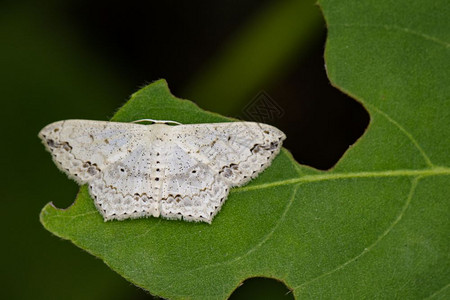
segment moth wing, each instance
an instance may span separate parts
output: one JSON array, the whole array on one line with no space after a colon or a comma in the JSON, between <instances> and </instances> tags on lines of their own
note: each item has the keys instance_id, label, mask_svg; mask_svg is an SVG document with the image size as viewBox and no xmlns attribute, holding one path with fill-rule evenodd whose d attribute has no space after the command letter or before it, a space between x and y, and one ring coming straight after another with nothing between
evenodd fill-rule
<instances>
[{"instance_id":1,"label":"moth wing","mask_svg":"<svg viewBox=\"0 0 450 300\"><path fill-rule=\"evenodd\" d=\"M170 136L171 142L166 143L166 150L161 155L158 161L164 174L162 178L160 210L161 216L170 219L182 219L192 221L201 221L210 223L219 210L226 199L229 192L229 184L223 180L220 175L206 164L189 153L177 143L173 141L177 139L177 131L173 131Z\"/></svg>"},{"instance_id":2,"label":"moth wing","mask_svg":"<svg viewBox=\"0 0 450 300\"><path fill-rule=\"evenodd\" d=\"M56 165L70 177L80 184L89 184L89 191L98 209L106 220L113 219L124 219L130 217L140 217L146 215L159 216L158 204L153 194L154 191L151 186L149 156L152 151L151 146L146 142L151 131L147 126L129 123L110 122L83 120L67 120L53 123L43 128L39 134L47 149L52 155Z\"/></svg>"},{"instance_id":3,"label":"moth wing","mask_svg":"<svg viewBox=\"0 0 450 300\"><path fill-rule=\"evenodd\" d=\"M87 183L92 178L100 171L108 167L114 162L121 160L137 147L145 134L140 125L127 123L81 120L66 120L49 124L40 131L39 135L47 149L52 155L57 166L69 176L81 184Z\"/></svg>"},{"instance_id":4,"label":"moth wing","mask_svg":"<svg viewBox=\"0 0 450 300\"><path fill-rule=\"evenodd\" d=\"M174 139L178 146L195 159L209 167L212 174L216 173L220 174L220 178L230 186L240 186L246 183L255 177L271 164L274 157L279 153L283 141L286 137L284 133L278 129L270 125L252 122L233 122L229 123L219 123L186 125L176 126L173 133Z\"/></svg>"}]
</instances>

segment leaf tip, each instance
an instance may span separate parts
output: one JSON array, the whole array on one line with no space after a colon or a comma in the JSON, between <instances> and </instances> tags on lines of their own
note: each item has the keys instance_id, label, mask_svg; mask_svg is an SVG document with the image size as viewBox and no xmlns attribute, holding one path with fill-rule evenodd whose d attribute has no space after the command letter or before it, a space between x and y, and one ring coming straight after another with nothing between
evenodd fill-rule
<instances>
[{"instance_id":1,"label":"leaf tip","mask_svg":"<svg viewBox=\"0 0 450 300\"><path fill-rule=\"evenodd\" d=\"M48 225L48 218L52 216L58 209L52 202L49 202L43 207L40 213L39 218L40 223L48 230L49 230Z\"/></svg>"}]
</instances>

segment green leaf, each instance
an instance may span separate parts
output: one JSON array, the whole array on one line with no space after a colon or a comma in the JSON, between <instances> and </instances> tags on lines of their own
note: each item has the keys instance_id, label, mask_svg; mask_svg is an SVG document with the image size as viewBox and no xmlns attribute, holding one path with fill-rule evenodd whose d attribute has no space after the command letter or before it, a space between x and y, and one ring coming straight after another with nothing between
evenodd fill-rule
<instances>
[{"instance_id":1,"label":"green leaf","mask_svg":"<svg viewBox=\"0 0 450 300\"><path fill-rule=\"evenodd\" d=\"M267 170L247 186L233 189L223 208L211 225L151 218L145 219L104 223L83 186L73 206L63 211L48 204L41 213L41 221L48 230L100 258L123 277L154 294L167 298L224 299L246 278L260 276L275 278L284 282L298 298L448 298L450 271L449 223L450 207L450 155L450 109L448 100L450 71L448 5L435 1L431 4L401 1L357 2L356 1L320 1L330 30L326 53L327 69L333 84L361 101L370 112L371 122L365 134L344 156L333 170L322 172L298 165L285 149ZM202 110L190 102L172 97L164 81L158 81L137 92L112 120L129 121L142 118L171 119L184 123L223 122L229 119Z\"/></svg>"},{"instance_id":2,"label":"green leaf","mask_svg":"<svg viewBox=\"0 0 450 300\"><path fill-rule=\"evenodd\" d=\"M377 127L373 122L365 136L333 172L320 172L297 165L287 151L283 151L274 161L272 166L249 185L234 189L223 208L211 225L164 220L155 218L105 223L90 199L86 187L82 188L73 206L65 210L58 210L50 204L43 209L41 219L45 227L56 235L70 240L83 249L102 259L113 269L130 281L154 294L169 298L226 298L244 279L255 276L266 276L282 280L298 295L332 295L339 291L344 295L358 291L370 294L379 293L380 286L388 285L384 292L391 295L403 285L405 295L419 295L423 289L414 287L418 278L437 289L443 286L448 269L445 263L445 226L448 215L444 209L448 196L448 168L429 166L412 138L383 115L379 115ZM147 117L178 120L184 123L227 121L224 117L203 111L189 101L176 99L170 94L165 81L158 81L134 94L131 99L112 119L118 121L129 121ZM393 145L399 152L399 159L408 154L410 166L393 164L389 156L376 154L378 149L384 153L389 150L390 140L399 141ZM350 158L358 148L369 150L364 161L355 161Z\"/></svg>"}]
</instances>

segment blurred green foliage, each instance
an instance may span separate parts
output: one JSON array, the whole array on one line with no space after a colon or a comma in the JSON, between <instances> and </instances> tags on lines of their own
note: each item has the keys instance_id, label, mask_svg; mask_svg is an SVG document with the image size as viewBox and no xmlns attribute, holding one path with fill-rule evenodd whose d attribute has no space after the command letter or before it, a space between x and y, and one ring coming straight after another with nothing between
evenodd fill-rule
<instances>
[{"instance_id":1,"label":"blurred green foliage","mask_svg":"<svg viewBox=\"0 0 450 300\"><path fill-rule=\"evenodd\" d=\"M285 74L292 69L292 62L307 51L312 40L317 38L323 23L319 9L311 0L300 1L295 0L276 1L251 19L232 41L226 42L226 47L202 71L196 74L187 88L186 94L188 99L193 99L205 109L213 109L217 112L224 114L237 113L245 101L258 93L261 87L270 85L277 81L281 74ZM215 99L212 103L210 99Z\"/></svg>"}]
</instances>

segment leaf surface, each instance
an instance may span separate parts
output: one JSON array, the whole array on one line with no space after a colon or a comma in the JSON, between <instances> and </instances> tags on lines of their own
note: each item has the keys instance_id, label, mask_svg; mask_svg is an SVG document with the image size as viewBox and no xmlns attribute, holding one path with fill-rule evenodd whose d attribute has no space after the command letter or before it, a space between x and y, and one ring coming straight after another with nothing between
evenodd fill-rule
<instances>
[{"instance_id":1,"label":"leaf surface","mask_svg":"<svg viewBox=\"0 0 450 300\"><path fill-rule=\"evenodd\" d=\"M246 278L260 276L275 278L284 282L298 298L406 298L445 298L449 296L450 260L449 254L450 176L450 108L448 99L450 88L449 22L443 19L448 13L448 4L435 0L431 6L424 2L388 1L342 1L322 0L321 4L329 27L326 55L327 69L333 84L362 102L371 114L371 122L365 134L344 156L332 171L322 172L297 164L285 149L275 160L271 167L248 185L233 189L223 208L210 225L152 218L105 223L95 208L86 188L82 187L76 201L70 208L63 210L47 205L41 213L41 221L48 230L100 258L114 270L130 281L156 295L167 298L224 299ZM137 92L113 117L113 121L129 121L146 118L175 120L185 124L230 121L224 117L204 111L188 101L178 99L171 95L164 81L157 81Z\"/></svg>"}]
</instances>

